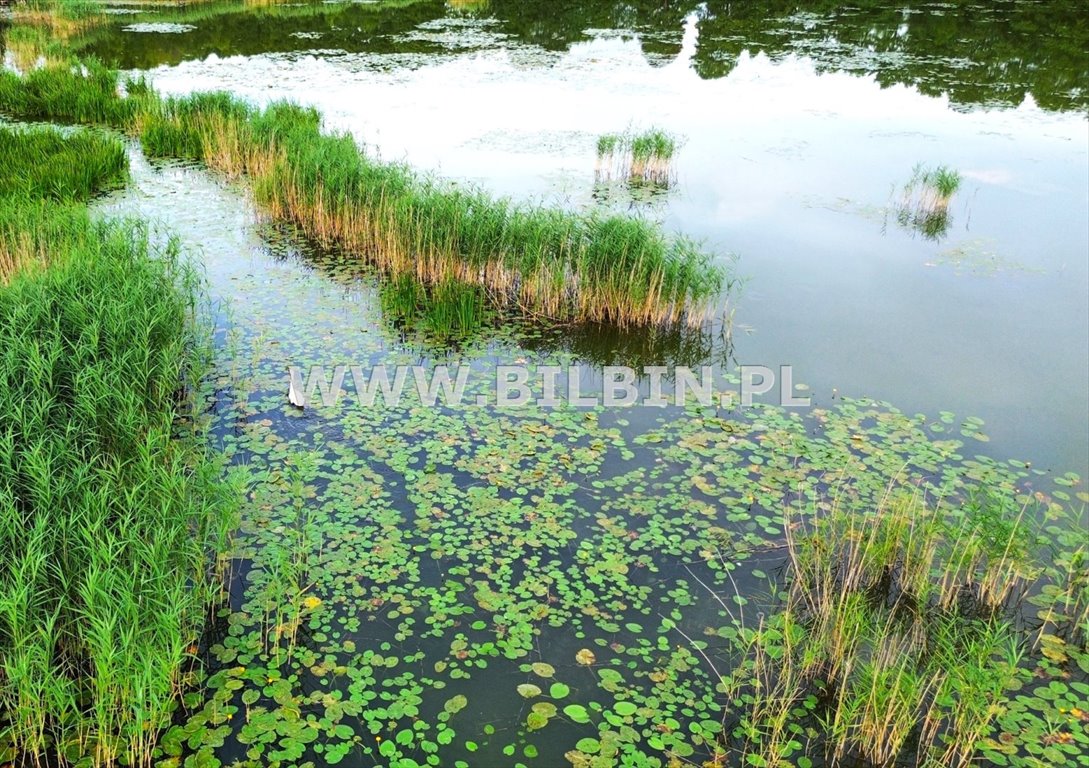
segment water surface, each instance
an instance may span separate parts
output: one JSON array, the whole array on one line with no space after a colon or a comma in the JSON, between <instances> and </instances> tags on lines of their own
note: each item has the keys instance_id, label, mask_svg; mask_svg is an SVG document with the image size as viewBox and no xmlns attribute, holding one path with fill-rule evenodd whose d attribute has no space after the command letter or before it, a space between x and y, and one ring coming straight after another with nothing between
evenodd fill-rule
<instances>
[{"instance_id":1,"label":"water surface","mask_svg":"<svg viewBox=\"0 0 1089 768\"><path fill-rule=\"evenodd\" d=\"M736 363L790 366L823 402L834 392L887 399L910 411L950 410L983 417L999 455L1024 455L1050 467L1084 469L1089 461L1089 405L1086 390L1089 338L1089 133L1085 112L1087 20L1064 3L873 5L865 10L802 10L793 3L714 5L488 3L462 7L418 1L389 4L211 5L180 11L144 11L138 18L183 20L194 29L175 34L129 31L135 17L123 16L86 50L125 67L146 70L165 93L225 88L257 103L286 98L320 107L331 130L348 130L377 155L477 183L502 194L578 207L604 204L638 210L704 242L723 259L736 255L748 287L734 304ZM651 202L594 188L594 140L601 133L654 124L683 136L676 190ZM964 180L952 203L950 227L936 239L898 225L892 209L918 163L956 168Z\"/></svg>"},{"instance_id":2,"label":"water surface","mask_svg":"<svg viewBox=\"0 0 1089 768\"><path fill-rule=\"evenodd\" d=\"M902 470L937 487L1016 482L1051 494L1053 478L1089 465L1089 130L1086 129L1086 20L1061 3L871 4L864 10L749 4L384 2L134 9L88 40L86 51L147 75L166 93L223 88L260 104L287 98L321 108L329 129L347 131L382 157L515 197L586 210L599 205L660 219L666 228L698 238L746 279L742 293L729 297L733 331L557 329L485 318L480 331L453 343L421 334L383 302L384 278L342 254L321 253L297 233L262 223L240 186L224 185L199 169L149 164L133 149L134 184L100 206L160 220L202 255L220 327L222 351L209 420L217 444L254 479L237 542L237 571L217 633L204 648L210 676L164 742L168 755L378 765L395 751L444 765L562 765L571 748L644 755L710 756L727 713L715 691L716 676L730 665L732 615L767 603L770 581L782 566L783 505L843 494L876 504L887 477ZM589 387L606 364L790 364L816 407L756 408L428 408L410 399L398 405L294 410L286 404L287 365L465 363L479 375L471 396L485 392L497 364L571 364ZM683 137L675 187L650 197L594 182L595 138L603 132L658 125ZM896 215L917 163L955 167L964 176L944 232L905 227ZM1059 476L1083 500L1082 480Z\"/></svg>"}]
</instances>

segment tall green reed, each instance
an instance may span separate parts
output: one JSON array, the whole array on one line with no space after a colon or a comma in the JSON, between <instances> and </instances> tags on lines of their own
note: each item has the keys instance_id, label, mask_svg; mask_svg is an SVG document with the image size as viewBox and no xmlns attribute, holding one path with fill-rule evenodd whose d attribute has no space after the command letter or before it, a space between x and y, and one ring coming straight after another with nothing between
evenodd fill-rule
<instances>
[{"instance_id":1,"label":"tall green reed","mask_svg":"<svg viewBox=\"0 0 1089 768\"><path fill-rule=\"evenodd\" d=\"M796 765L798 760L828 760L835 764L968 766L1001 706L1025 648L1025 637L1012 628L1022 587L1041 571L1032 554L1037 541L1024 511L996 496L981 493L957 503L928 504L918 495L893 491L879 510L867 511L839 505L826 515L809 514L787 520L788 575L784 603L756 629L742 633L746 652L728 690L738 714L733 736L744 759L759 766Z\"/></svg>"},{"instance_id":2,"label":"tall green reed","mask_svg":"<svg viewBox=\"0 0 1089 768\"><path fill-rule=\"evenodd\" d=\"M728 284L726 270L688 238L667 236L654 223L630 216L577 213L514 202L416 173L403 165L371 160L349 136L323 133L317 111L280 103L258 111L226 94L201 94L175 99L158 99L143 82L126 83L124 96L116 73L91 67L86 73L64 68L41 69L22 78L0 74L0 108L22 115L104 122L135 132L150 155L200 160L231 177L248 176L258 202L276 218L294 223L317 241L367 259L393 275L408 274L431 286L453 281L481 286L494 302L561 321L588 320L630 325L703 321Z\"/></svg>"},{"instance_id":3,"label":"tall green reed","mask_svg":"<svg viewBox=\"0 0 1089 768\"><path fill-rule=\"evenodd\" d=\"M675 180L671 163L678 146L678 140L671 134L660 128L651 128L640 132L630 130L620 133L607 133L599 137L596 145L597 155L597 178L601 181L618 178L667 186Z\"/></svg>"},{"instance_id":4,"label":"tall green reed","mask_svg":"<svg viewBox=\"0 0 1089 768\"><path fill-rule=\"evenodd\" d=\"M83 202L124 170L121 141L79 131L69 136L42 129L0 132L0 143L26 157L0 190L0 265L12 263L0 288L0 586L0 750L32 765L87 761L90 765L149 765L157 735L170 721L192 666L192 651L219 583L219 559L231 527L233 491L219 480L219 468L193 441L176 439L175 418L193 393L184 388L200 378L209 345L197 318L199 280L175 244L153 250L144 227L134 222L93 222ZM92 151L85 166L67 162L80 150ZM2 256L35 255L38 268Z\"/></svg>"},{"instance_id":5,"label":"tall green reed","mask_svg":"<svg viewBox=\"0 0 1089 768\"><path fill-rule=\"evenodd\" d=\"M79 132L67 137L57 129L41 129L23 130L16 127L0 126L0 156L5 158L4 174L0 178L0 197L46 198L59 201L86 200L99 191L119 186L124 182L127 170L127 159L123 145L114 138L91 132Z\"/></svg>"}]
</instances>

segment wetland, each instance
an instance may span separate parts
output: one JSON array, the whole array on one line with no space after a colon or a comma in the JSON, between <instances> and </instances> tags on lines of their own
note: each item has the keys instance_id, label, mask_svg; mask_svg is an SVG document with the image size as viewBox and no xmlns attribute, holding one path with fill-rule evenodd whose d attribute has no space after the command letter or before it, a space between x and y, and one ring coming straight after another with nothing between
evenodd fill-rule
<instances>
[{"instance_id":1,"label":"wetland","mask_svg":"<svg viewBox=\"0 0 1089 768\"><path fill-rule=\"evenodd\" d=\"M298 766L1089 766L1089 116L1089 15L1064 3L711 3L341 2L51 3L16 4L0 34L0 335L0 541L0 761L17 765ZM340 366L470 370L464 398L435 402L409 386L398 400L292 403L287 370ZM712 367L715 401L624 406L539 403L547 370L599 392L615 365L644 370ZM497 370L525 369L532 397L520 406L495 401ZM743 403L747 365L793 380Z\"/></svg>"}]
</instances>

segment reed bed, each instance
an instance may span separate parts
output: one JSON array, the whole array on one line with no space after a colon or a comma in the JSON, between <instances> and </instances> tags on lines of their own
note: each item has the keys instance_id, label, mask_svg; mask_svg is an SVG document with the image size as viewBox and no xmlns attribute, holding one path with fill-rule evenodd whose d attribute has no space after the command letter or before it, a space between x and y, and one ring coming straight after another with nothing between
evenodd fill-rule
<instances>
[{"instance_id":1,"label":"reed bed","mask_svg":"<svg viewBox=\"0 0 1089 768\"><path fill-rule=\"evenodd\" d=\"M292 222L320 243L362 257L393 275L410 274L428 286L458 281L483 288L491 302L561 321L604 321L625 325L685 322L698 326L713 309L727 282L725 271L688 238L667 236L653 223L629 216L577 213L517 203L416 173L404 165L374 161L364 154L350 136L323 134L318 112L282 102L258 111L224 93L198 94L178 99L160 99L142 82L122 82L116 73L93 64L82 69L56 68L39 70L22 77L0 73L0 108L27 117L106 123L133 131L151 156L196 159L231 177L248 176L258 202L276 219Z\"/></svg>"},{"instance_id":2,"label":"reed bed","mask_svg":"<svg viewBox=\"0 0 1089 768\"><path fill-rule=\"evenodd\" d=\"M840 508L809 523L788 519L789 581L782 609L747 636L749 654L735 682L746 681L733 693L743 705L735 734L750 765L794 765L800 755L837 764L966 766L972 763L979 740L987 734L1024 651L1023 638L1012 629L1009 607L1017 603L1039 571L1029 554L1036 542L1023 513L997 497L979 496L954 509L928 505L916 495L892 495L885 505L871 514Z\"/></svg>"},{"instance_id":3,"label":"reed bed","mask_svg":"<svg viewBox=\"0 0 1089 768\"><path fill-rule=\"evenodd\" d=\"M122 144L116 139L97 133L86 131L67 136L57 129L36 128L32 130L0 126L0 156L5 158L5 172L0 178L0 197L22 196L26 198L40 198L61 201L86 200L99 191L120 186L127 176L127 159Z\"/></svg>"},{"instance_id":4,"label":"reed bed","mask_svg":"<svg viewBox=\"0 0 1089 768\"><path fill-rule=\"evenodd\" d=\"M50 254L58 251L49 244L64 242L72 227L72 209L53 206L48 203L83 203L100 191L121 185L127 175L127 159L120 141L98 133L80 132L67 136L55 129L0 126L0 156L5 157L5 172L0 178L0 271L0 287L7 284L17 272L47 264Z\"/></svg>"},{"instance_id":5,"label":"reed bed","mask_svg":"<svg viewBox=\"0 0 1089 768\"><path fill-rule=\"evenodd\" d=\"M620 133L605 134L598 138L596 177L599 181L618 179L655 184L661 186L670 186L675 180L672 159L677 149L678 141L674 136L659 128L653 128L637 133L630 130Z\"/></svg>"},{"instance_id":6,"label":"reed bed","mask_svg":"<svg viewBox=\"0 0 1089 768\"><path fill-rule=\"evenodd\" d=\"M723 288L724 275L691 240L666 237L657 227L641 219L618 216L587 216L497 199L477 189L455 187L396 164L374 162L364 155L349 135L323 135L317 111L280 103L258 112L223 94L201 94L167 101L142 117L138 131L149 155L195 158L230 176L248 175L258 201L275 218L292 222L323 245L360 255L394 275L409 274L428 286L456 281L482 287L498 305L513 305L554 319L611 321L622 325L685 321L700 324Z\"/></svg>"},{"instance_id":7,"label":"reed bed","mask_svg":"<svg viewBox=\"0 0 1089 768\"><path fill-rule=\"evenodd\" d=\"M63 244L65 238L80 230L78 225L71 222L80 218L80 208L76 206L65 206L49 204L44 201L24 202L8 197L0 197L0 291L18 275L27 272L36 271L48 265L50 258L60 252L62 248L52 248L53 243Z\"/></svg>"},{"instance_id":8,"label":"reed bed","mask_svg":"<svg viewBox=\"0 0 1089 768\"><path fill-rule=\"evenodd\" d=\"M22 75L6 70L0 71L0 110L26 120L54 120L72 123L99 124L122 128L128 127L142 109L146 108L151 94L142 80L125 80L116 72L94 61L37 68Z\"/></svg>"},{"instance_id":9,"label":"reed bed","mask_svg":"<svg viewBox=\"0 0 1089 768\"><path fill-rule=\"evenodd\" d=\"M118 157L120 140L79 133L63 137L51 130L17 130L3 133L4 148L34 157L0 193L0 552L0 752L25 765L150 765L158 734L169 724L185 685L210 601L218 589L221 553L233 524L233 493L218 480L220 469L189 440L176 440L176 418L188 402L186 386L199 377L207 345L195 322L197 280L175 245L153 251L144 227L132 222L92 222L82 201L121 170L115 161L93 178L71 163L72 178L59 178L73 149L93 146L101 156ZM8 263L12 254L33 255L46 269Z\"/></svg>"},{"instance_id":10,"label":"reed bed","mask_svg":"<svg viewBox=\"0 0 1089 768\"><path fill-rule=\"evenodd\" d=\"M430 287L421 285L411 275L402 275L386 282L382 287L379 296L383 314L396 326L408 332L421 332L430 338L445 343L451 340L464 340L482 327L486 316L486 302L482 291L479 287L458 282L441 283Z\"/></svg>"}]
</instances>

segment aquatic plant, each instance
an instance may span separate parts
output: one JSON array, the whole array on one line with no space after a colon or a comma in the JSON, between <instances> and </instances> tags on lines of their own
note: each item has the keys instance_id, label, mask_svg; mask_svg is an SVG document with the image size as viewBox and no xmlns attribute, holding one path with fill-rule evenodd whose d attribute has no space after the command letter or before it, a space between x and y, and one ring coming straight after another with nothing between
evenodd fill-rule
<instances>
[{"instance_id":1,"label":"aquatic plant","mask_svg":"<svg viewBox=\"0 0 1089 768\"><path fill-rule=\"evenodd\" d=\"M46 202L85 203L93 194L122 184L127 172L127 159L120 141L98 133L80 132L67 136L55 129L0 125L0 153L5 159L5 174L0 177L0 208L4 215L0 219L0 287L17 273L34 265L46 265L54 254L63 252L63 244L69 241L73 232L79 232L77 209L53 206Z\"/></svg>"},{"instance_id":2,"label":"aquatic plant","mask_svg":"<svg viewBox=\"0 0 1089 768\"><path fill-rule=\"evenodd\" d=\"M0 190L0 351L0 683L0 754L34 764L149 765L160 731L169 724L187 681L209 602L219 588L222 562L217 559L234 524L230 491L219 480L219 468L191 439L177 440L177 422L203 369L207 343L195 322L196 278L175 244L153 250L145 229L134 223L93 222L82 202L104 185L114 184L125 167L121 141L79 131L64 137L52 129L0 130L0 144L14 171ZM87 168L71 160L87 150ZM29 270L31 260L48 266Z\"/></svg>"},{"instance_id":3,"label":"aquatic plant","mask_svg":"<svg viewBox=\"0 0 1089 768\"><path fill-rule=\"evenodd\" d=\"M958 172L943 165L929 169L921 163L914 167L912 176L903 189L900 200L895 207L895 215L900 226L920 232L929 239L939 239L947 233L952 223L948 208L952 197L959 188L961 178Z\"/></svg>"},{"instance_id":4,"label":"aquatic plant","mask_svg":"<svg viewBox=\"0 0 1089 768\"><path fill-rule=\"evenodd\" d=\"M115 138L92 132L80 132L66 137L57 129L42 129L24 130L0 125L0 156L5 157L5 173L0 178L0 198L17 196L65 201L85 201L98 191L117 187L125 181L127 161L123 145Z\"/></svg>"},{"instance_id":5,"label":"aquatic plant","mask_svg":"<svg viewBox=\"0 0 1089 768\"><path fill-rule=\"evenodd\" d=\"M961 180L960 174L956 171L940 165L937 169L928 173L924 178L923 182L934 189L937 193L940 200L948 201L959 187Z\"/></svg>"},{"instance_id":6,"label":"aquatic plant","mask_svg":"<svg viewBox=\"0 0 1089 768\"><path fill-rule=\"evenodd\" d=\"M676 151L678 142L674 136L659 128L652 128L638 133L631 130L621 133L606 133L597 139L597 163L596 174L599 181L614 178L646 182L668 187L673 181L672 159Z\"/></svg>"},{"instance_id":7,"label":"aquatic plant","mask_svg":"<svg viewBox=\"0 0 1089 768\"><path fill-rule=\"evenodd\" d=\"M919 521L944 518L943 546L992 555L950 560L961 565L947 585L975 614L940 608L942 579L929 580L933 608L921 613L929 637L958 650L956 676L946 687L968 701L958 728L966 744L975 723L990 723L980 742L1024 750L1029 740L1055 764L1081 748L1078 723L1058 714L1086 697L1060 674L1076 674L1080 650L1048 640L1046 648L1070 657L1037 682L1033 635L988 614L1000 583L1012 582L1011 602L1039 565L1034 528L1017 517L1035 518L1037 501L1014 489L1030 470L973 454L947 431L958 429L969 446L982 436L973 422L913 417L870 402L841 401L810 416L771 406L733 410L668 408L634 428L621 429L622 410L525 407L517 411L473 405L494 382L472 378L462 404L427 409L412 391L395 405L320 407L305 418L284 415L283 362L326 349L323 337L340 323L343 299L308 297L272 316L295 319L286 333L254 340L253 388L221 414L235 460L250 462L261 478L248 502L240 545L255 564L227 635L212 645L217 670L188 717L163 739L164 754L183 760L221 759L224 717L255 762L287 754L298 762L505 765L533 755L541 765L654 764L741 764L740 744L723 739L722 721L747 710L747 689L736 700L726 693L762 611L778 607L788 523L798 546L829 513L827 487L842 482L840 517L821 537L852 530L869 541L861 574L881 573L880 561L904 560L903 513L891 514L875 531L862 523L888 496L888 477L907 477L936 500ZM886 693L868 700L862 681L853 688L869 735L885 728L881 700L902 709L926 678L892 655L905 629L861 589L839 615L867 616L866 638L890 637L886 655L872 676ZM988 685L1004 681L1048 691L1050 683L1069 685L1047 705L1010 709L1006 724L979 713L996 700ZM831 729L793 713L814 695L814 719L822 700L816 687L785 713L782 731L820 757ZM420 353L368 332L351 339L353 354L392 364L420 365ZM1085 523L1056 519L1055 550L1071 553ZM914 757L899 714L882 746ZM283 564L292 559L309 562L298 613L291 603L298 573ZM306 537L297 537L299 497L307 498ZM775 511L796 498L807 501L787 519ZM562 364L562 356L532 355L530 365ZM266 594L285 594L279 622ZM1014 649L1025 659L1007 678L1004 673ZM766 655L770 675L782 654L769 644ZM315 727L298 727L298 711L313 712ZM1019 534L1008 539L994 520L1016 524ZM993 495L972 497L971 488L982 483ZM992 661L976 661L988 647L999 649ZM1016 705L1015 693L1004 689L998 701ZM493 349L459 357L475 364ZM1071 493L1084 492L1080 479L1071 475ZM1023 737L1019 727L1030 722L1034 737ZM1059 556L1064 572L1077 562ZM1012 635L1018 648L997 642Z\"/></svg>"},{"instance_id":8,"label":"aquatic plant","mask_svg":"<svg viewBox=\"0 0 1089 768\"><path fill-rule=\"evenodd\" d=\"M516 419L504 409L406 405L284 414L284 361L329 353L324 334L343 323L343 305L311 292L301 308L284 292L266 292L269 328L228 366L251 364L252 383L227 378L215 415L233 461L253 463L259 480L247 502L238 555L253 564L235 593L238 604L223 612L225 632L207 639L212 672L159 743L164 764L216 764L231 751L254 763L500 765L535 760L544 765L731 763L722 740L726 680L738 639L750 641L759 581L780 564L791 522L822 520L829 478L847 478L859 520L883 507L888 477L900 474L939 498L971 499L965 484L984 483L996 496L953 507L964 519L947 521L976 555L957 559L947 590L984 609L1022 589L1022 542L991 522L1017 522L1028 468L977 456L949 436L954 422L902 415L881 404L845 401L802 417L775 408L667 410L632 429L619 429L623 415L598 409L524 409ZM1041 598L1040 650L1002 645L1011 630L998 617L957 615L942 603L943 581L930 582L935 642L959 652L943 658L970 671L949 684L950 696L977 696L961 714L937 721L965 735L989 716L996 725L974 747L1014 764L1060 763L1086 754L1084 729L1075 715L1088 690L1070 677L1085 659L1077 640L1085 560L1075 554L1084 521L1062 519L1053 562L1060 571ZM174 125L141 112L131 125L166 147L252 181L302 179L293 194L315 210L335 245L340 225L328 215L327 191L364 194L331 171L341 146L320 144L312 161L287 164L292 131L312 137L313 113L295 108L257 125L261 112L219 104L211 96ZM851 751L862 738L876 759L911 746L904 712L927 686L901 624L856 593L827 624L859 622L882 654L857 665L845 716L820 732ZM794 751L801 711L818 712L818 689L790 710L770 701L756 735ZM889 523L864 537L869 565L915 549L896 545L903 525ZM997 718L981 712L1020 651L1031 660L1008 675L1025 690ZM418 353L384 349L365 332L351 339L351 354L418 364ZM753 648L771 677L784 653L773 627ZM785 522L777 513L786 498L806 499L805 517ZM808 645L806 616L789 632L790 643ZM984 438L970 420L959 427L965 442ZM1055 482L1078 495L1081 479L1063 476ZM436 286L413 281L404 302ZM867 530L860 522L843 521L832 531ZM565 363L564 355L534 359L533 364ZM359 149L344 139L344 158ZM270 200L285 192L260 189Z\"/></svg>"},{"instance_id":9,"label":"aquatic plant","mask_svg":"<svg viewBox=\"0 0 1089 768\"><path fill-rule=\"evenodd\" d=\"M422 285L410 275L404 274L386 281L380 288L380 299L383 313L397 325L406 331L421 330L428 338L442 341L463 340L482 326L489 303L481 287L460 282L450 281L431 286Z\"/></svg>"},{"instance_id":10,"label":"aquatic plant","mask_svg":"<svg viewBox=\"0 0 1089 768\"><path fill-rule=\"evenodd\" d=\"M496 302L562 320L582 319L614 322L622 325L685 321L699 324L723 289L724 272L692 242L682 237L667 238L654 224L632 217L576 214L497 199L478 189L456 187L397 165L368 160L349 136L322 134L317 112L281 103L259 112L223 94L200 94L166 101L140 116L138 130L149 154L198 158L230 176L248 175L257 199L275 218L293 222L321 244L363 256L391 274L410 274L428 286L458 281L483 287Z\"/></svg>"},{"instance_id":11,"label":"aquatic plant","mask_svg":"<svg viewBox=\"0 0 1089 768\"><path fill-rule=\"evenodd\" d=\"M157 99L144 82L127 83L128 96L118 94L118 74L99 67L85 73L63 69L43 69L23 77L0 73L0 108L22 115L105 122L134 130L149 155L198 159L231 177L248 176L258 201L274 218L294 223L324 246L333 246L366 259L392 274L412 274L427 285L457 281L484 287L496 302L560 320L608 321L623 325L677 322L702 323L727 285L725 270L688 238L666 236L657 225L639 218L599 213L585 215L498 199L477 188L455 186L397 164L368 159L350 136L322 134L318 112L288 104L275 104L261 112L226 94L196 94L185 98Z\"/></svg>"},{"instance_id":12,"label":"aquatic plant","mask_svg":"<svg viewBox=\"0 0 1089 768\"><path fill-rule=\"evenodd\" d=\"M597 155L599 160L603 160L617 151L617 149L623 145L624 141L624 134L608 133L599 137L597 141Z\"/></svg>"},{"instance_id":13,"label":"aquatic plant","mask_svg":"<svg viewBox=\"0 0 1089 768\"><path fill-rule=\"evenodd\" d=\"M67 122L103 124L121 128L127 127L143 105L141 83L124 79L115 71L93 61L81 63L72 63L34 69L23 75L7 70L0 71L0 110L27 120L58 120ZM132 95L126 98L122 95L122 85L130 89Z\"/></svg>"},{"instance_id":14,"label":"aquatic plant","mask_svg":"<svg viewBox=\"0 0 1089 768\"><path fill-rule=\"evenodd\" d=\"M919 494L893 489L875 512L837 506L827 515L807 513L784 524L790 566L785 604L748 638L748 669L752 676L734 679L743 687L752 684L734 734L744 742L743 753L765 765L792 764L799 754L840 762L861 758L875 765L893 765L913 754L919 762L961 767L970 764L1015 679L1026 644L1000 610L1018 602L1022 590L1043 571L1033 558L1037 543L1025 510L989 493L974 494L962 504L929 506Z\"/></svg>"}]
</instances>

